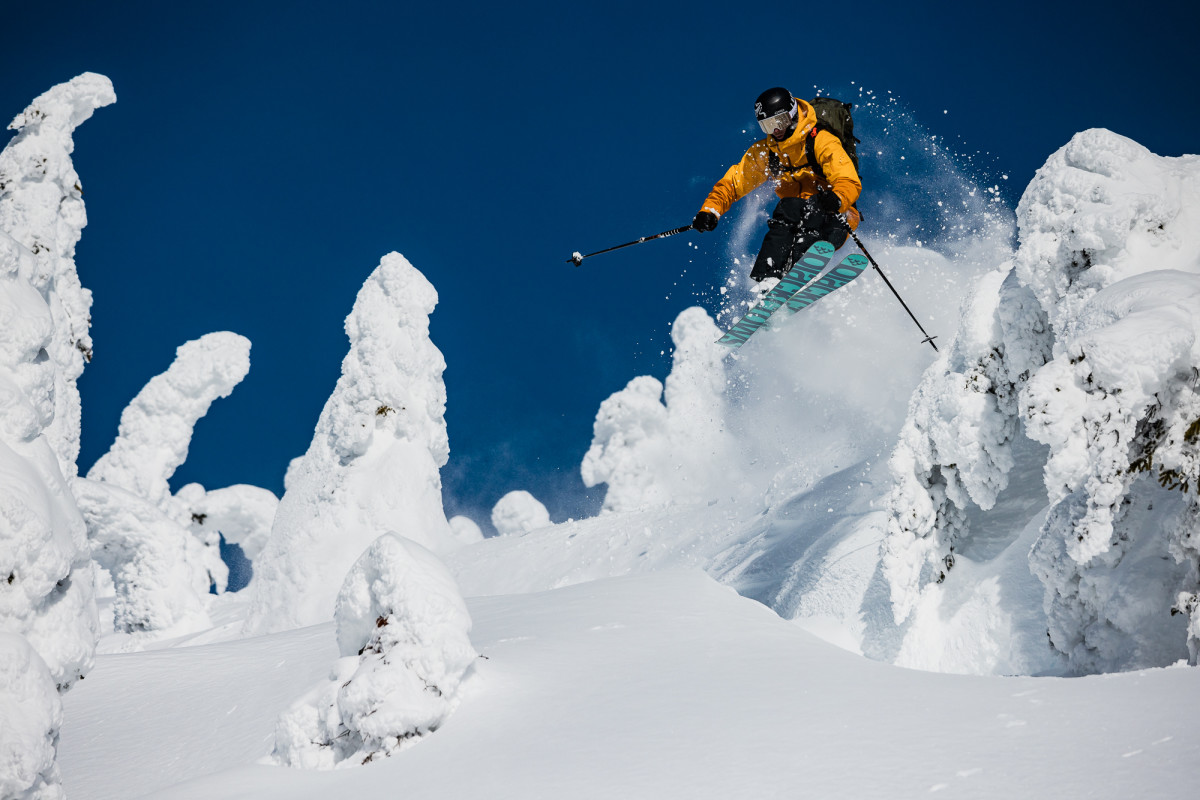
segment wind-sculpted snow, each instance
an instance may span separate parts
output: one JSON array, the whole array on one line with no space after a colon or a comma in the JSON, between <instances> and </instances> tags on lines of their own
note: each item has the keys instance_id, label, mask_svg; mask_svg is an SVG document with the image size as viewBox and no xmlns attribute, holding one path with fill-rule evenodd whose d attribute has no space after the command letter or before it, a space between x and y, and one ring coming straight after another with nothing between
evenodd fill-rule
<instances>
[{"instance_id":1,"label":"wind-sculpted snow","mask_svg":"<svg viewBox=\"0 0 1200 800\"><path fill-rule=\"evenodd\" d=\"M1162 159L1116 134L1095 130L1078 134L1041 169L1019 204L1020 247L1012 263L979 282L951 348L924 376L891 463L896 484L888 500L890 521L882 562L897 622L905 622L919 605L928 615L947 614L937 598L960 592L955 566L965 557L979 562L1026 541L1017 534L1030 522L1041 526L1027 566L1044 584L1044 611L1051 645L1077 672L1094 672L1168 663L1187 654L1186 616L1195 611L1196 554L1188 520L1197 482L1196 433L1188 434L1200 414L1195 397L1200 364L1196 341L1200 263L1200 163L1194 158ZM1041 471L1049 505L1040 524L1036 505L1009 519L993 510L1012 476L1031 470ZM1026 437L1049 448L1039 454L1022 444L1023 463L1013 451ZM1195 660L1195 621L1190 642Z\"/></svg>"},{"instance_id":2,"label":"wind-sculpted snow","mask_svg":"<svg viewBox=\"0 0 1200 800\"><path fill-rule=\"evenodd\" d=\"M690 308L680 314L672 327L671 336L675 346L672 369L664 385L650 376L635 377L626 387L603 402L595 420L592 444L580 468L586 486L607 485L603 512L629 511L700 500L726 481L730 470L727 463L735 451L725 425L727 381L723 359L727 352L715 342L721 333L703 308Z\"/></svg>"},{"instance_id":3,"label":"wind-sculpted snow","mask_svg":"<svg viewBox=\"0 0 1200 800\"><path fill-rule=\"evenodd\" d=\"M491 515L491 522L500 535L521 535L530 531L549 526L551 522L548 509L530 493L523 490L516 490L506 494L496 503Z\"/></svg>"},{"instance_id":4,"label":"wind-sculpted snow","mask_svg":"<svg viewBox=\"0 0 1200 800\"><path fill-rule=\"evenodd\" d=\"M434 288L401 254L387 254L363 285L345 325L352 346L342 365L342 374L317 423L313 440L305 455L291 464L270 536L254 567L247 632L264 633L329 620L341 581L357 558L382 534L392 529L438 553L458 546L443 511L439 470L448 460L443 356L429 338L429 318L438 300Z\"/></svg>"},{"instance_id":5,"label":"wind-sculpted snow","mask_svg":"<svg viewBox=\"0 0 1200 800\"><path fill-rule=\"evenodd\" d=\"M310 692L282 715L276 725L274 757L288 766L322 769L357 766L394 753L438 729L457 703L459 686L477 656L469 638L471 619L453 578L434 554L409 539L390 533L378 538L353 566L337 598L335 621L340 658L333 666L328 683Z\"/></svg>"},{"instance_id":6,"label":"wind-sculpted snow","mask_svg":"<svg viewBox=\"0 0 1200 800\"><path fill-rule=\"evenodd\" d=\"M73 254L86 220L81 187L71 161L73 130L98 108L116 101L109 79L88 72L41 95L9 124L17 133L0 154L0 672L0 796L7 798L56 798L62 796L54 760L61 713L55 687L64 692L92 667L98 627L93 578L84 523L66 482L77 474L80 429L80 403L76 382L92 352L88 327L91 294L80 285Z\"/></svg>"}]
</instances>

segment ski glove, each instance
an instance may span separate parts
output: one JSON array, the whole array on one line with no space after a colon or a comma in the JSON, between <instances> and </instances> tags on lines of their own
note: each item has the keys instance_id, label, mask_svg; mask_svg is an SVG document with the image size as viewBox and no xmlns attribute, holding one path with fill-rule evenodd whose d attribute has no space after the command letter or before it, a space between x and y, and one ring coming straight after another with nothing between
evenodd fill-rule
<instances>
[{"instance_id":1,"label":"ski glove","mask_svg":"<svg viewBox=\"0 0 1200 800\"><path fill-rule=\"evenodd\" d=\"M819 190L814 199L816 207L821 211L827 214L835 214L839 212L842 204L842 200L836 193L831 190Z\"/></svg>"},{"instance_id":2,"label":"ski glove","mask_svg":"<svg viewBox=\"0 0 1200 800\"><path fill-rule=\"evenodd\" d=\"M699 232L709 232L715 229L718 224L718 218L716 214L706 210L701 210L694 218L692 224L693 228Z\"/></svg>"}]
</instances>

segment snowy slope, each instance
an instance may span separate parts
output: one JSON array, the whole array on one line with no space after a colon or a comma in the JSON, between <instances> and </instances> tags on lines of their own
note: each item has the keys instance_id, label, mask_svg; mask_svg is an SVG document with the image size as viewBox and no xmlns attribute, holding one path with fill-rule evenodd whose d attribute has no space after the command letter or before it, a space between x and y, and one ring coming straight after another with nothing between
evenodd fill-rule
<instances>
[{"instance_id":1,"label":"snowy slope","mask_svg":"<svg viewBox=\"0 0 1200 800\"><path fill-rule=\"evenodd\" d=\"M873 662L826 644L696 572L599 581L546 593L472 600L475 643L481 653L461 707L441 731L396 757L362 768L316 773L254 764L269 751L271 723L280 701L307 681L318 681L334 653L331 625L230 643L155 653L101 657L92 678L69 696L61 757L66 788L74 800L149 797L179 799L360 797L535 798L923 797L931 794L977 798L1176 797L1194 779L1200 744L1191 709L1200 698L1200 672L1186 668L1080 679L988 678L915 672Z\"/></svg>"},{"instance_id":2,"label":"snowy slope","mask_svg":"<svg viewBox=\"0 0 1200 800\"><path fill-rule=\"evenodd\" d=\"M1020 247L1012 251L1010 214L952 170L927 187L942 193L932 227L866 241L943 346L935 356L877 276L869 273L726 359L712 344L716 328L704 309L685 309L674 322L672 374L635 377L600 407L580 479L612 491L599 517L554 525L534 494L516 491L497 507L492 524L505 535L482 541L472 521L444 519L439 471L449 456L441 354L428 336L437 291L398 253L385 256L346 320L351 349L307 455L294 462L281 503L245 487L220 495L193 486L171 498L165 482L190 440L191 421L157 461L128 457L127 468L148 467L150 481L76 481L72 491L88 522L89 545L115 577L94 669L63 699L57 768L52 759L61 708L50 675L29 646L6 633L3 672L14 677L0 696L2 758L34 766L2 800L58 800L58 774L70 798L585 797L1004 797L1180 797L1195 780L1200 738L1191 719L1199 693L1200 592L1200 158L1163 159L1108 131L1084 131L1051 157L1019 205ZM247 544L259 575L244 594L209 595L190 555L222 525ZM146 584L131 563L172 587L195 582L184 626L147 624L120 610ZM39 440L53 488L74 474L70 426ZM68 637L43 614L44 637L27 637L43 656L68 644L90 656L95 637ZM8 235L10 260L22 278L39 250ZM41 433L18 403L5 431L23 441ZM731 278L722 322L746 306L747 286ZM28 340L71 331L52 315L25 330ZM39 554L34 527L15 525L19 554ZM91 597L90 564L81 548L75 586ZM0 491L38 497L12 468ZM7 352L14 375L39 348ZM758 209L749 203L735 230L751 231ZM10 630L40 619L18 605ZM57 155L56 174L70 175L69 147ZM65 488L54 508L80 516ZM36 289L13 283L10 295L32 301ZM78 228L71 228L59 258L70 260ZM280 761L330 767L323 771L281 767Z\"/></svg>"}]
</instances>

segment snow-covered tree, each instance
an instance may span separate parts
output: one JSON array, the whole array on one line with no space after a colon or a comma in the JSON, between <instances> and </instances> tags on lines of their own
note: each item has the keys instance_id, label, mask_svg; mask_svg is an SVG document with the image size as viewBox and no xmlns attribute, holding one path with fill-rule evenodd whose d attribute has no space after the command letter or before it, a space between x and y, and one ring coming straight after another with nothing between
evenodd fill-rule
<instances>
[{"instance_id":1,"label":"snow-covered tree","mask_svg":"<svg viewBox=\"0 0 1200 800\"><path fill-rule=\"evenodd\" d=\"M111 574L114 586L114 627L116 631L131 634L181 634L212 627L204 604L213 578L204 564L201 542L149 501L114 484L77 477L71 488L86 520L94 560Z\"/></svg>"},{"instance_id":2,"label":"snow-covered tree","mask_svg":"<svg viewBox=\"0 0 1200 800\"><path fill-rule=\"evenodd\" d=\"M79 180L71 164L73 130L98 108L116 101L109 79L89 73L57 86L35 99L8 127L18 133L0 154L0 371L0 794L6 798L59 798L62 792L54 762L61 709L56 691L64 692L91 668L97 636L94 576L87 545L85 525L66 482L77 473L80 415L77 381L91 352L89 324L90 293L81 287L74 263L74 250L86 221Z\"/></svg>"},{"instance_id":3,"label":"snow-covered tree","mask_svg":"<svg viewBox=\"0 0 1200 800\"><path fill-rule=\"evenodd\" d=\"M903 623L915 605L923 587L943 581L955 563L957 542L970 534L966 511L973 507L989 511L1008 484L1013 463L1012 442L1020 433L1016 395L1030 373L1050 358L1049 328L1032 294L1017 284L1009 264L984 276L964 304L955 338L927 373L910 400L909 413L889 463L896 483L888 499L889 519L882 566L888 577L896 620Z\"/></svg>"},{"instance_id":4,"label":"snow-covered tree","mask_svg":"<svg viewBox=\"0 0 1200 800\"><path fill-rule=\"evenodd\" d=\"M433 553L404 537L389 532L374 542L352 567L337 597L335 619L340 658L332 667L329 682L313 690L281 715L276 727L274 756L280 763L294 767L329 769L339 766L357 766L394 753L439 728L457 704L460 684L477 655L469 639L471 619L453 578Z\"/></svg>"},{"instance_id":5,"label":"snow-covered tree","mask_svg":"<svg viewBox=\"0 0 1200 800\"><path fill-rule=\"evenodd\" d=\"M552 524L547 508L530 493L524 490L516 490L503 495L494 507L491 516L492 523L500 535L520 535Z\"/></svg>"},{"instance_id":6,"label":"snow-covered tree","mask_svg":"<svg viewBox=\"0 0 1200 800\"><path fill-rule=\"evenodd\" d=\"M707 313L699 307L684 310L673 323L671 334L674 345L672 369L664 385L653 377L640 376L603 402L595 419L593 441L580 466L585 485L607 484L602 512L626 511L701 500L722 483L722 470L732 449L732 440L725 428L726 400L726 375L723 359L727 351L715 343L721 333Z\"/></svg>"},{"instance_id":7,"label":"snow-covered tree","mask_svg":"<svg viewBox=\"0 0 1200 800\"><path fill-rule=\"evenodd\" d=\"M607 484L602 513L629 511L670 504L671 496L661 477L669 468L670 457L667 430L667 410L661 401L664 385L652 376L640 376L631 380L625 388L602 401L594 425L593 441L582 462L581 475L587 487Z\"/></svg>"},{"instance_id":8,"label":"snow-covered tree","mask_svg":"<svg viewBox=\"0 0 1200 800\"><path fill-rule=\"evenodd\" d=\"M240 546L245 557L253 562L265 546L279 501L271 491L255 486L240 484L207 492L201 484L193 483L180 488L173 498L190 519L190 531L211 552L219 552L221 536L227 543ZM212 575L217 592L225 592L228 571Z\"/></svg>"},{"instance_id":9,"label":"snow-covered tree","mask_svg":"<svg viewBox=\"0 0 1200 800\"><path fill-rule=\"evenodd\" d=\"M62 704L49 668L24 637L0 631L0 700L0 777L0 798L7 800L58 800L64 797L56 762L58 732L62 722Z\"/></svg>"},{"instance_id":10,"label":"snow-covered tree","mask_svg":"<svg viewBox=\"0 0 1200 800\"><path fill-rule=\"evenodd\" d=\"M170 494L169 479L186 459L194 428L216 399L227 397L249 371L250 340L230 332L214 332L180 346L169 369L149 381L122 412L118 434L111 448L89 470L87 479L112 484L153 505L184 531L189 530L193 515ZM201 537L202 548L189 548L187 552L198 558L218 590L223 590L229 573L219 554L219 536ZM128 541L126 546L110 552L106 564L119 553L139 560L134 544L142 539L136 537ZM145 517L145 509L130 509L131 517ZM105 499L109 505L125 494L113 493ZM155 523L154 530L163 530L162 523ZM140 572L140 566L131 565L133 573ZM179 538L172 532L170 540Z\"/></svg>"},{"instance_id":11,"label":"snow-covered tree","mask_svg":"<svg viewBox=\"0 0 1200 800\"><path fill-rule=\"evenodd\" d=\"M328 620L343 576L362 552L384 531L395 530L434 551L442 553L458 546L443 512L439 468L447 462L449 451L445 420L444 358L429 338L429 317L437 303L436 289L402 256L394 252L385 256L360 291L345 327L352 346L343 362L341 376L318 421L313 441L305 455L292 463L269 539L256 563L246 632L263 633Z\"/></svg>"},{"instance_id":12,"label":"snow-covered tree","mask_svg":"<svg viewBox=\"0 0 1200 800\"><path fill-rule=\"evenodd\" d=\"M450 527L456 538L461 544L472 544L483 540L484 536L480 527L474 520L462 515L457 515L448 520Z\"/></svg>"},{"instance_id":13,"label":"snow-covered tree","mask_svg":"<svg viewBox=\"0 0 1200 800\"><path fill-rule=\"evenodd\" d=\"M176 351L176 357L167 371L151 379L122 412L117 438L110 449L89 470L87 479L113 484L145 499L182 524L186 524L181 509L172 503L169 481L175 471L186 459L194 428L216 399L227 397L249 372L250 341L244 337L230 332L215 332L181 345Z\"/></svg>"},{"instance_id":14,"label":"snow-covered tree","mask_svg":"<svg viewBox=\"0 0 1200 800\"><path fill-rule=\"evenodd\" d=\"M1188 428L1200 426L1200 276L1162 270L1124 279L1094 294L1074 320L1065 351L1033 377L1021 395L1030 437L1051 446L1044 477L1053 505L1031 557L1032 567L1045 584L1051 642L1081 671L1164 664L1185 654L1186 637L1168 613L1182 589L1186 569L1170 557L1169 530L1176 530L1175 553L1186 561L1186 494L1200 481L1195 432L1189 442Z\"/></svg>"},{"instance_id":15,"label":"snow-covered tree","mask_svg":"<svg viewBox=\"0 0 1200 800\"><path fill-rule=\"evenodd\" d=\"M974 542L970 518L993 507L1015 470L1014 444L1027 439L1026 452L1044 452L1043 462L1022 465L1042 471L1049 504L1028 567L1043 582L1049 643L1079 673L1167 663L1181 655L1188 640L1195 660L1197 565L1193 490L1200 479L1197 467L1200 300L1200 244L1190 210L1200 195L1200 165L1195 158L1161 159L1133 142L1106 130L1079 133L1041 169L1019 204L1020 246L1012 263L983 279L966 308L955 343L924 376L891 463L896 482L888 502L890 521L882 559L897 621L905 621L920 600L945 580L952 584L962 549ZM1019 527L1038 518L1032 508L1015 521Z\"/></svg>"},{"instance_id":16,"label":"snow-covered tree","mask_svg":"<svg viewBox=\"0 0 1200 800\"><path fill-rule=\"evenodd\" d=\"M77 471L80 425L80 400L76 383L93 351L89 333L91 293L80 284L73 255L87 221L80 180L71 163L73 129L91 117L94 111L117 100L110 81L102 75L85 73L38 96L8 127L18 133L0 155L0 272L37 291L49 311L51 328L35 370L26 370L17 381L36 409L66 478L73 478Z\"/></svg>"}]
</instances>

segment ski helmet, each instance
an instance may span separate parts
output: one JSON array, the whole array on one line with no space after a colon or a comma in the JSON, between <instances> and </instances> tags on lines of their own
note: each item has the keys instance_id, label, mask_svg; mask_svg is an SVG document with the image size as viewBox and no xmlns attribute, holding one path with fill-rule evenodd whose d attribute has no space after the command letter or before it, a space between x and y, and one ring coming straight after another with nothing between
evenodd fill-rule
<instances>
[{"instance_id":1,"label":"ski helmet","mask_svg":"<svg viewBox=\"0 0 1200 800\"><path fill-rule=\"evenodd\" d=\"M776 87L767 90L758 97L755 103L755 114L760 126L765 133L773 136L780 128L787 136L793 132L798 122L798 110L796 100L786 88Z\"/></svg>"}]
</instances>

